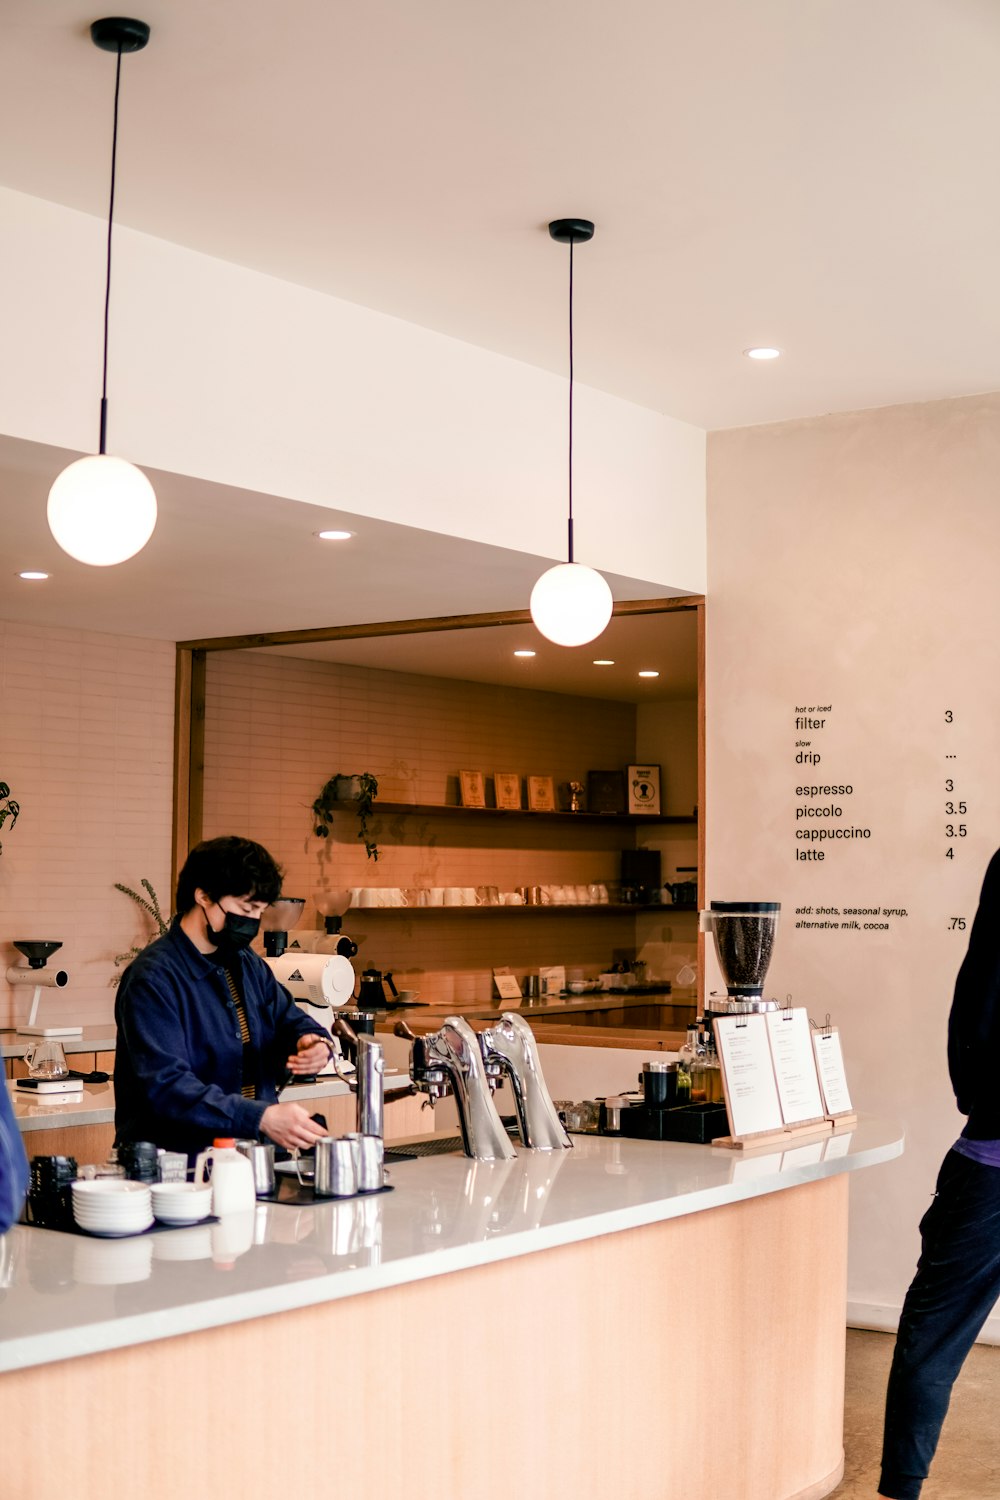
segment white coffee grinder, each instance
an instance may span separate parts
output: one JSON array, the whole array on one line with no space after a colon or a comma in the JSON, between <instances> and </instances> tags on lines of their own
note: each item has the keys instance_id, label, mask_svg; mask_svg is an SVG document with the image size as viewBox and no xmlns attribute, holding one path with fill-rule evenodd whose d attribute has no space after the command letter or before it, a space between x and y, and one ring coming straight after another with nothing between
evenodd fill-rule
<instances>
[{"instance_id":1,"label":"white coffee grinder","mask_svg":"<svg viewBox=\"0 0 1000 1500\"><path fill-rule=\"evenodd\" d=\"M288 948L288 934L302 917L304 898L282 898L266 909L260 921L265 950L265 960L277 979L290 993L298 1006L327 1031L331 1031L335 1010L351 1005L356 977L351 960L358 946L342 934L343 952L308 952L298 947ZM332 1061L319 1071L324 1074L337 1072Z\"/></svg>"},{"instance_id":2,"label":"white coffee grinder","mask_svg":"<svg viewBox=\"0 0 1000 1500\"><path fill-rule=\"evenodd\" d=\"M24 955L26 962L8 967L6 974L8 984L33 986L33 993L28 1017L25 1023L17 1027L18 1034L43 1037L80 1036L83 1031L82 1025L40 1025L38 1019L43 987L64 988L68 983L68 971L49 966L48 959L63 946L61 941L47 940L15 940L12 945Z\"/></svg>"}]
</instances>

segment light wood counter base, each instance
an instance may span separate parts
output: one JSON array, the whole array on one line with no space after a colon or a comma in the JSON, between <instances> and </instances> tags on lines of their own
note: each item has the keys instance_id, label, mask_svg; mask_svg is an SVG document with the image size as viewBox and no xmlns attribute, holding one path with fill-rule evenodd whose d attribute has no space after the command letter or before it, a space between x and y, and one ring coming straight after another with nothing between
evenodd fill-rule
<instances>
[{"instance_id":1,"label":"light wood counter base","mask_svg":"<svg viewBox=\"0 0 1000 1500\"><path fill-rule=\"evenodd\" d=\"M338 1494L385 1500L548 1500L821 1500L841 1479L845 1326L847 1179L843 1174L686 1216L281 1314L20 1371L0 1380L0 1430L20 1436L4 1448L5 1493L41 1500L173 1500L179 1496L232 1500L240 1495ZM128 1286L108 1292L127 1301Z\"/></svg>"}]
</instances>

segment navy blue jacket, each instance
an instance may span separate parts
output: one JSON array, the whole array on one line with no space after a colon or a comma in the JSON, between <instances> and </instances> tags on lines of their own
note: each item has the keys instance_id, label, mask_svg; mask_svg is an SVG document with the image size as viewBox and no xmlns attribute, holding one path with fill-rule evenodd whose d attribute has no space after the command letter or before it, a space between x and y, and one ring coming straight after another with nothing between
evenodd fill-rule
<instances>
[{"instance_id":1,"label":"navy blue jacket","mask_svg":"<svg viewBox=\"0 0 1000 1500\"><path fill-rule=\"evenodd\" d=\"M277 1084L284 1077L286 1057L295 1052L299 1036L328 1033L295 1004L262 958L248 949L240 955L240 983L250 1035L259 1063L256 1100L242 1097L243 1046L238 1018L222 966L193 946L175 918L167 934L146 947L125 971L120 982L115 1009L118 1036L114 1077L117 1141L149 1140L164 1148L192 1153L210 1145L215 1137L257 1138L263 1113L277 1098Z\"/></svg>"},{"instance_id":2,"label":"navy blue jacket","mask_svg":"<svg viewBox=\"0 0 1000 1500\"><path fill-rule=\"evenodd\" d=\"M957 978L948 1031L948 1058L950 1074L959 1110L970 1117L962 1135L979 1140L1000 1140L1000 850L988 865L966 955Z\"/></svg>"}]
</instances>

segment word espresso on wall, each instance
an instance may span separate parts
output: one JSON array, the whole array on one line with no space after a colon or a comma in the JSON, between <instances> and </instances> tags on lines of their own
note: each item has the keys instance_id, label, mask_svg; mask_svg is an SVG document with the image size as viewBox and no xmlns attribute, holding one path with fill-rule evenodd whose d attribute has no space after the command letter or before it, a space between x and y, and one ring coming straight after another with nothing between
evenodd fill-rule
<instances>
[{"instance_id":1,"label":"word espresso on wall","mask_svg":"<svg viewBox=\"0 0 1000 1500\"><path fill-rule=\"evenodd\" d=\"M832 780L827 772L820 773L819 767L824 763L823 736L833 712L832 704L796 708L794 713L795 739L795 762L797 773L810 779L797 782L795 789L795 858L803 862L824 862L828 852L843 848L846 843L871 840L871 828L851 823L849 799L854 795L854 784Z\"/></svg>"}]
</instances>

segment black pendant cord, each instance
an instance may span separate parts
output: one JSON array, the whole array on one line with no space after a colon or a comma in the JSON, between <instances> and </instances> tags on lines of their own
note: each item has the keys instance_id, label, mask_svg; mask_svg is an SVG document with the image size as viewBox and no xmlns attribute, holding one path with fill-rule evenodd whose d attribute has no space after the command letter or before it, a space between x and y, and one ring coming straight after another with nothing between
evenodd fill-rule
<instances>
[{"instance_id":1,"label":"black pendant cord","mask_svg":"<svg viewBox=\"0 0 1000 1500\"><path fill-rule=\"evenodd\" d=\"M574 378L573 315L573 257L574 245L571 237L569 244L569 439L568 462L568 561L571 565L574 560L573 517L573 400Z\"/></svg>"},{"instance_id":2,"label":"black pendant cord","mask_svg":"<svg viewBox=\"0 0 1000 1500\"><path fill-rule=\"evenodd\" d=\"M104 311L102 386L100 418L99 455L106 455L107 403L107 381L112 254L112 234L115 196L117 145L122 46L119 42L117 53L114 104L110 199L108 221L106 268L106 287Z\"/></svg>"}]
</instances>

